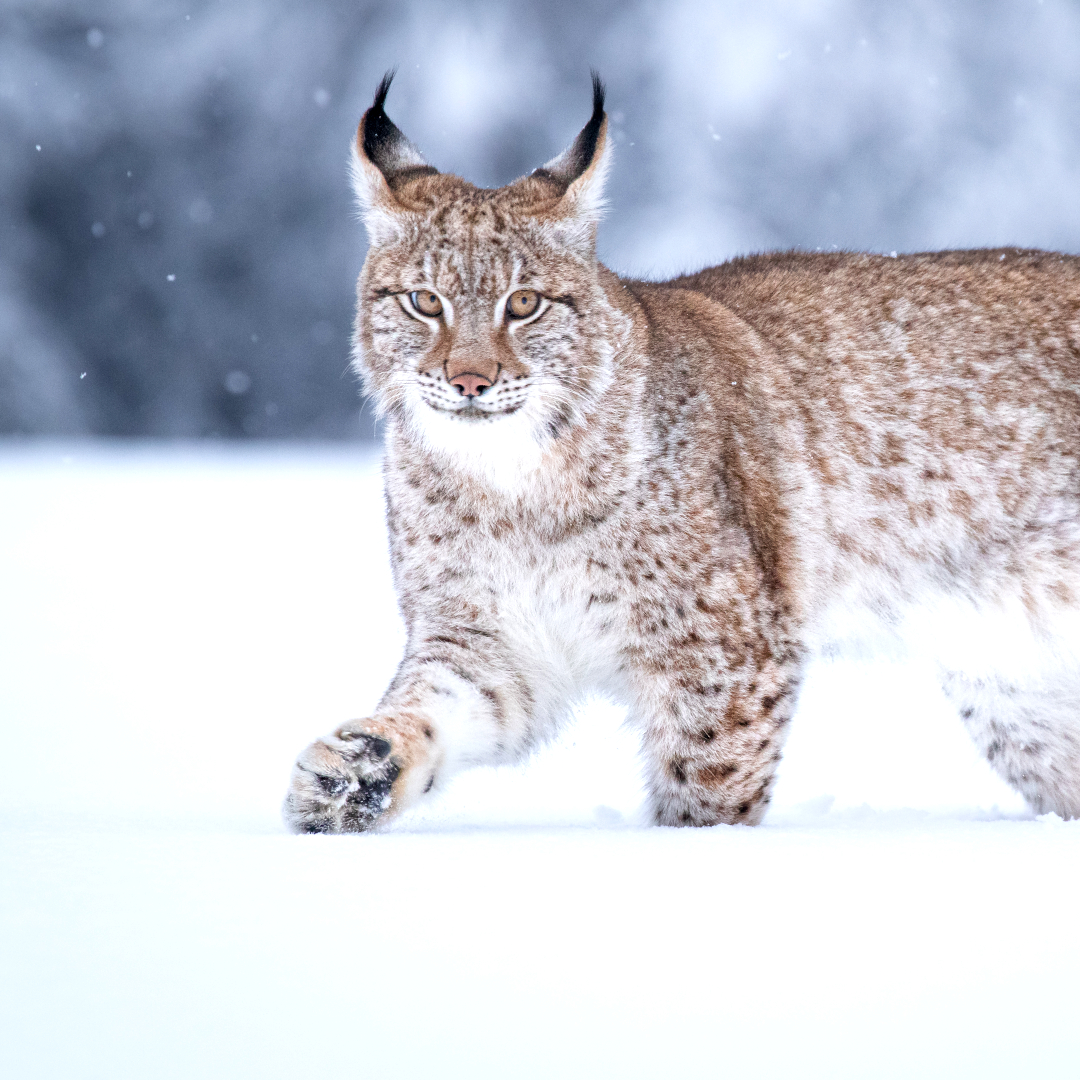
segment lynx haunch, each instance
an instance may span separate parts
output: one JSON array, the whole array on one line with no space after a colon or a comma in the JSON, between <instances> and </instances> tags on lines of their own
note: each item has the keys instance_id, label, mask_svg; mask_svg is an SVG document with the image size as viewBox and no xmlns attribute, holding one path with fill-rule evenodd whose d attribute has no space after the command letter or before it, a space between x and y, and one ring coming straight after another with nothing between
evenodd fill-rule
<instances>
[{"instance_id":1,"label":"lynx haunch","mask_svg":"<svg viewBox=\"0 0 1080 1080\"><path fill-rule=\"evenodd\" d=\"M1038 811L1080 816L1080 259L1017 249L899 256L789 253L747 257L664 283L621 279L596 261L595 238L609 156L603 88L594 77L594 114L567 152L503 189L484 190L429 166L384 112L387 78L357 131L353 176L372 244L358 282L357 365L386 419L385 485L393 569L408 636L405 658L373 717L345 724L304 751L294 769L284 816L297 831L358 831L377 825L468 766L516 761L552 736L580 696L599 691L627 704L642 736L653 815L663 825L761 821L808 659L850 636L911 635L936 658L942 685L986 759Z\"/></svg>"}]
</instances>

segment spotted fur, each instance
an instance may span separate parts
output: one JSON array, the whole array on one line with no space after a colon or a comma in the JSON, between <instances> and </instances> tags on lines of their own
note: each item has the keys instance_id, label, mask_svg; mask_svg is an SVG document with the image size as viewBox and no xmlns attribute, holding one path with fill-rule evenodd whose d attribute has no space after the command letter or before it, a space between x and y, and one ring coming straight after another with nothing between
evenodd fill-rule
<instances>
[{"instance_id":1,"label":"spotted fur","mask_svg":"<svg viewBox=\"0 0 1080 1080\"><path fill-rule=\"evenodd\" d=\"M608 157L602 88L597 83L593 120L566 154L508 187L486 191L430 168L384 114L385 84L358 131L354 177L373 242L358 283L357 366L386 419L386 501L394 576L409 636L405 657L375 714L315 743L299 759L285 813L296 829L362 830L416 801L463 767L518 760L554 734L580 696L597 690L627 703L642 733L653 814L661 825L761 821L809 656L852 640L904 635L935 656L944 686L989 762L1039 810L1080 815L1080 259L1015 249L902 256L777 254L741 259L663 284L620 279L595 260L595 236ZM542 298L536 315L515 322L505 305L516 289L534 289ZM430 289L444 306L437 318L421 314L409 296ZM491 387L469 398L449 380L465 371Z\"/></svg>"}]
</instances>

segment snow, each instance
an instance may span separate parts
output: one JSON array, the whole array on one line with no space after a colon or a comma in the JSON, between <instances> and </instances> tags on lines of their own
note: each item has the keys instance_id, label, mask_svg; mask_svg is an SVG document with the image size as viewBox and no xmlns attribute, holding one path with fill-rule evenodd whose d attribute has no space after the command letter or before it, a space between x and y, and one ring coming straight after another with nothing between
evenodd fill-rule
<instances>
[{"instance_id":1,"label":"snow","mask_svg":"<svg viewBox=\"0 0 1080 1080\"><path fill-rule=\"evenodd\" d=\"M404 643L387 566L377 453L363 448L28 445L0 449L0 746L0 1076L21 1078L532 1077L1075 1077L1078 1057L1080 824L1033 818L976 754L926 670L903 658L818 663L807 681L769 818L760 829L665 830L644 826L635 739L612 704L587 702L561 740L523 767L463 775L440 800L379 835L301 838L285 834L277 814L292 758L313 737L375 705Z\"/></svg>"}]
</instances>

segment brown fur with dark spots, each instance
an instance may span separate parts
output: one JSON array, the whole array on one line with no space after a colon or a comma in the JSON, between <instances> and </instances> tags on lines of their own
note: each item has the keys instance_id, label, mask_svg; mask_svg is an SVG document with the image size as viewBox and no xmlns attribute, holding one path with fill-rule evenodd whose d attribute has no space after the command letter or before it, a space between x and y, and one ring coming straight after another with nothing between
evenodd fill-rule
<instances>
[{"instance_id":1,"label":"brown fur with dark spots","mask_svg":"<svg viewBox=\"0 0 1080 1080\"><path fill-rule=\"evenodd\" d=\"M776 254L741 259L666 283L623 280L596 262L593 246L607 122L577 177L564 165L491 192L434 172L403 142L396 158L414 172L386 177L361 153L356 175L374 240L360 279L357 336L365 382L387 417L386 498L393 570L409 637L406 655L374 718L359 725L394 744L393 811L467 764L516 760L553 733L581 694L598 689L626 701L643 734L654 817L662 824L755 823L765 810L806 660L825 641L830 608L843 602L896 626L913 603L935 595L982 610L1019 603L1038 634L1067 621L1080 596L1080 259L1047 253L1006 250L904 256ZM1029 724L1043 698L943 661L944 685L991 762L1039 808L1080 814L1080 729L1064 714ZM459 368L495 377L484 415L460 412L446 373ZM517 326L498 307L511 288L533 288L546 299L539 317ZM426 322L408 306L415 289L431 289L444 299L446 315ZM323 763L329 740L307 755Z\"/></svg>"}]
</instances>

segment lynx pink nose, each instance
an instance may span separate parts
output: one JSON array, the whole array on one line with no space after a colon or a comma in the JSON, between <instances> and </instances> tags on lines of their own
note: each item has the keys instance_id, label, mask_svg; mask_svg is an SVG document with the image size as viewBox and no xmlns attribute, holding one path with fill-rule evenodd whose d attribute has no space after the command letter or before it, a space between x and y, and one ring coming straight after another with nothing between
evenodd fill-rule
<instances>
[{"instance_id":1,"label":"lynx pink nose","mask_svg":"<svg viewBox=\"0 0 1080 1080\"><path fill-rule=\"evenodd\" d=\"M477 397L492 385L492 381L485 377L474 373L466 372L455 376L450 380L450 384L455 387L462 396L469 398Z\"/></svg>"}]
</instances>

